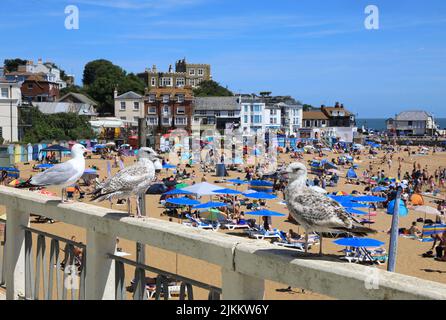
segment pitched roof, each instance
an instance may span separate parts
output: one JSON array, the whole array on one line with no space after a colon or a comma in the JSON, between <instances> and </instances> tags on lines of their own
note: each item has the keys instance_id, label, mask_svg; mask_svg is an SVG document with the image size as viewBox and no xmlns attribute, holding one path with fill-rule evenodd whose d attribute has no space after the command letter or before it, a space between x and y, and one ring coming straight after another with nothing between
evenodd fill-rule
<instances>
[{"instance_id":1,"label":"pitched roof","mask_svg":"<svg viewBox=\"0 0 446 320\"><path fill-rule=\"evenodd\" d=\"M350 116L351 114L349 111L342 107L324 107L324 109L331 117L333 113L333 112L337 111L338 112L344 112L345 114L345 116Z\"/></svg>"},{"instance_id":2,"label":"pitched roof","mask_svg":"<svg viewBox=\"0 0 446 320\"><path fill-rule=\"evenodd\" d=\"M138 94L133 91L129 91L116 97L115 99L119 100L122 99L142 99L143 97L143 96Z\"/></svg>"},{"instance_id":3,"label":"pitched roof","mask_svg":"<svg viewBox=\"0 0 446 320\"><path fill-rule=\"evenodd\" d=\"M303 120L327 120L329 119L327 115L325 114L320 110L316 111L304 111L303 114Z\"/></svg>"},{"instance_id":4,"label":"pitched roof","mask_svg":"<svg viewBox=\"0 0 446 320\"><path fill-rule=\"evenodd\" d=\"M432 115L425 111L419 110L408 110L410 111L405 111L400 113L396 116L396 120L401 121L424 121L428 120L429 117L432 117Z\"/></svg>"},{"instance_id":5,"label":"pitched roof","mask_svg":"<svg viewBox=\"0 0 446 320\"><path fill-rule=\"evenodd\" d=\"M68 97L72 97L74 98L80 103L89 104L87 105L97 106L98 104L98 103L86 95L79 93L70 92L65 95L58 100L60 102L65 102L64 99L65 101Z\"/></svg>"},{"instance_id":6,"label":"pitched roof","mask_svg":"<svg viewBox=\"0 0 446 320\"><path fill-rule=\"evenodd\" d=\"M76 113L80 115L85 115L90 116L97 115L93 109L89 108L89 104L78 103L64 102L34 102L34 104L41 112L45 114L66 113Z\"/></svg>"},{"instance_id":7,"label":"pitched roof","mask_svg":"<svg viewBox=\"0 0 446 320\"><path fill-rule=\"evenodd\" d=\"M240 106L238 103L238 98L234 96L227 97L195 97L195 110L240 110Z\"/></svg>"}]
</instances>

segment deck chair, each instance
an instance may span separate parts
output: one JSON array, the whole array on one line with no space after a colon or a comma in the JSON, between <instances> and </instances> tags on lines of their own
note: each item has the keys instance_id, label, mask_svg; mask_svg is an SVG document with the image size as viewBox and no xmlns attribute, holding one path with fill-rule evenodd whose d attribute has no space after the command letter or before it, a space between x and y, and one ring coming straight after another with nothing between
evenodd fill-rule
<instances>
[{"instance_id":1,"label":"deck chair","mask_svg":"<svg viewBox=\"0 0 446 320\"><path fill-rule=\"evenodd\" d=\"M186 218L190 221L186 222L183 222L183 226L184 225L201 229L209 230L218 231L220 224L218 223L206 223L198 219L192 217L188 214L186 214Z\"/></svg>"}]
</instances>

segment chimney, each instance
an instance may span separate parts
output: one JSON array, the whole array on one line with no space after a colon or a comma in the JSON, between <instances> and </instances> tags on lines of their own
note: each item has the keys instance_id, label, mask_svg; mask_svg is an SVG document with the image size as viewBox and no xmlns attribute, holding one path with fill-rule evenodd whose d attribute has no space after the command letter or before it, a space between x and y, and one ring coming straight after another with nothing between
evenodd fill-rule
<instances>
[{"instance_id":1,"label":"chimney","mask_svg":"<svg viewBox=\"0 0 446 320\"><path fill-rule=\"evenodd\" d=\"M156 65L153 65L152 68L152 72L156 72L157 70Z\"/></svg>"},{"instance_id":2,"label":"chimney","mask_svg":"<svg viewBox=\"0 0 446 320\"><path fill-rule=\"evenodd\" d=\"M117 87L115 87L114 92L114 98L116 99L118 95L118 92Z\"/></svg>"},{"instance_id":3,"label":"chimney","mask_svg":"<svg viewBox=\"0 0 446 320\"><path fill-rule=\"evenodd\" d=\"M39 58L38 60L38 64L41 65L43 62L42 58Z\"/></svg>"},{"instance_id":4,"label":"chimney","mask_svg":"<svg viewBox=\"0 0 446 320\"><path fill-rule=\"evenodd\" d=\"M170 74L172 71L172 66L170 63L168 71Z\"/></svg>"},{"instance_id":5,"label":"chimney","mask_svg":"<svg viewBox=\"0 0 446 320\"><path fill-rule=\"evenodd\" d=\"M342 103L340 106L341 109L344 109L344 105Z\"/></svg>"}]
</instances>

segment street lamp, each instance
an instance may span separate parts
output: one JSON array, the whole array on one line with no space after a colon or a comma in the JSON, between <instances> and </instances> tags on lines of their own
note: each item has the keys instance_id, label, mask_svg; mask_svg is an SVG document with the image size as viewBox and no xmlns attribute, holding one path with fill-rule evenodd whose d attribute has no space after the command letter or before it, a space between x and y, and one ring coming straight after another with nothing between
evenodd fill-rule
<instances>
[{"instance_id":1,"label":"street lamp","mask_svg":"<svg viewBox=\"0 0 446 320\"><path fill-rule=\"evenodd\" d=\"M12 104L12 85L10 85L10 97L9 95L10 101L10 142L13 142L13 120L12 109L13 111Z\"/></svg>"}]
</instances>

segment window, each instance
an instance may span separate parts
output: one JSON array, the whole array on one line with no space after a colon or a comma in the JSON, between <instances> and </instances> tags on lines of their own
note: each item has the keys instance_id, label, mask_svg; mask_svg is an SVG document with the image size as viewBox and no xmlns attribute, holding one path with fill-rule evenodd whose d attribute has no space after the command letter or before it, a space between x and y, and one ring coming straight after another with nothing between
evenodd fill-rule
<instances>
[{"instance_id":1,"label":"window","mask_svg":"<svg viewBox=\"0 0 446 320\"><path fill-rule=\"evenodd\" d=\"M228 111L228 117L234 117L235 115L234 111Z\"/></svg>"},{"instance_id":2,"label":"window","mask_svg":"<svg viewBox=\"0 0 446 320\"><path fill-rule=\"evenodd\" d=\"M120 109L121 111L125 111L126 109L126 104L124 101L120 103Z\"/></svg>"},{"instance_id":3,"label":"window","mask_svg":"<svg viewBox=\"0 0 446 320\"><path fill-rule=\"evenodd\" d=\"M150 94L152 95L149 95L149 102L151 103L155 102L156 96L154 94Z\"/></svg>"},{"instance_id":4,"label":"window","mask_svg":"<svg viewBox=\"0 0 446 320\"><path fill-rule=\"evenodd\" d=\"M169 106L164 106L163 108L163 112L164 114L168 114L170 111L170 110Z\"/></svg>"},{"instance_id":5,"label":"window","mask_svg":"<svg viewBox=\"0 0 446 320\"><path fill-rule=\"evenodd\" d=\"M163 117L162 120L162 124L165 125L169 125L170 123L170 119L166 117Z\"/></svg>"},{"instance_id":6,"label":"window","mask_svg":"<svg viewBox=\"0 0 446 320\"><path fill-rule=\"evenodd\" d=\"M149 107L148 109L148 113L151 114L156 114L156 107Z\"/></svg>"},{"instance_id":7,"label":"window","mask_svg":"<svg viewBox=\"0 0 446 320\"><path fill-rule=\"evenodd\" d=\"M139 117L135 117L133 118L134 122L138 123L139 121Z\"/></svg>"},{"instance_id":8,"label":"window","mask_svg":"<svg viewBox=\"0 0 446 320\"><path fill-rule=\"evenodd\" d=\"M158 118L156 117L148 117L147 120L147 124L150 125L157 125L158 123Z\"/></svg>"},{"instance_id":9,"label":"window","mask_svg":"<svg viewBox=\"0 0 446 320\"><path fill-rule=\"evenodd\" d=\"M270 118L270 124L277 124L277 119L275 118Z\"/></svg>"},{"instance_id":10,"label":"window","mask_svg":"<svg viewBox=\"0 0 446 320\"><path fill-rule=\"evenodd\" d=\"M255 124L260 124L262 121L262 117L259 115L255 115L251 116L251 122Z\"/></svg>"},{"instance_id":11,"label":"window","mask_svg":"<svg viewBox=\"0 0 446 320\"><path fill-rule=\"evenodd\" d=\"M175 118L175 124L178 125L186 125L187 123L187 118L183 117L179 117Z\"/></svg>"},{"instance_id":12,"label":"window","mask_svg":"<svg viewBox=\"0 0 446 320\"><path fill-rule=\"evenodd\" d=\"M151 86L154 87L156 86L156 79L157 78L153 77L151 79Z\"/></svg>"},{"instance_id":13,"label":"window","mask_svg":"<svg viewBox=\"0 0 446 320\"><path fill-rule=\"evenodd\" d=\"M270 111L270 115L273 115L271 116L276 115L277 115L277 110L275 109L271 109Z\"/></svg>"},{"instance_id":14,"label":"window","mask_svg":"<svg viewBox=\"0 0 446 320\"><path fill-rule=\"evenodd\" d=\"M177 107L177 114L183 114L184 116L185 112L185 108L184 106L181 106Z\"/></svg>"},{"instance_id":15,"label":"window","mask_svg":"<svg viewBox=\"0 0 446 320\"><path fill-rule=\"evenodd\" d=\"M139 103L140 102L134 102L134 109L135 111L139 111L140 106Z\"/></svg>"},{"instance_id":16,"label":"window","mask_svg":"<svg viewBox=\"0 0 446 320\"><path fill-rule=\"evenodd\" d=\"M172 78L170 77L164 77L160 79L160 86L167 87L171 87L172 85Z\"/></svg>"},{"instance_id":17,"label":"window","mask_svg":"<svg viewBox=\"0 0 446 320\"><path fill-rule=\"evenodd\" d=\"M245 105L244 108L245 113L248 113L248 105Z\"/></svg>"},{"instance_id":18,"label":"window","mask_svg":"<svg viewBox=\"0 0 446 320\"><path fill-rule=\"evenodd\" d=\"M33 84L31 83L29 84L28 85L28 89L31 90L33 89Z\"/></svg>"},{"instance_id":19,"label":"window","mask_svg":"<svg viewBox=\"0 0 446 320\"><path fill-rule=\"evenodd\" d=\"M188 82L189 80L189 85L194 86L195 86L195 79L189 79Z\"/></svg>"},{"instance_id":20,"label":"window","mask_svg":"<svg viewBox=\"0 0 446 320\"><path fill-rule=\"evenodd\" d=\"M244 123L248 123L248 117L246 114L244 117Z\"/></svg>"},{"instance_id":21,"label":"window","mask_svg":"<svg viewBox=\"0 0 446 320\"><path fill-rule=\"evenodd\" d=\"M3 138L3 129L4 128L0 127L0 138Z\"/></svg>"},{"instance_id":22,"label":"window","mask_svg":"<svg viewBox=\"0 0 446 320\"><path fill-rule=\"evenodd\" d=\"M189 75L194 76L195 74L195 69L190 69L189 71Z\"/></svg>"},{"instance_id":23,"label":"window","mask_svg":"<svg viewBox=\"0 0 446 320\"><path fill-rule=\"evenodd\" d=\"M180 103L184 102L184 95L180 94L177 96L177 101Z\"/></svg>"},{"instance_id":24,"label":"window","mask_svg":"<svg viewBox=\"0 0 446 320\"><path fill-rule=\"evenodd\" d=\"M125 121L126 119L125 115L124 117L120 117L120 119Z\"/></svg>"},{"instance_id":25,"label":"window","mask_svg":"<svg viewBox=\"0 0 446 320\"><path fill-rule=\"evenodd\" d=\"M306 121L306 126L309 127L311 127L311 121L309 120Z\"/></svg>"},{"instance_id":26,"label":"window","mask_svg":"<svg viewBox=\"0 0 446 320\"><path fill-rule=\"evenodd\" d=\"M413 121L408 121L408 126L413 126Z\"/></svg>"},{"instance_id":27,"label":"window","mask_svg":"<svg viewBox=\"0 0 446 320\"><path fill-rule=\"evenodd\" d=\"M183 87L185 84L185 78L177 78L176 81L176 86L179 87Z\"/></svg>"},{"instance_id":28,"label":"window","mask_svg":"<svg viewBox=\"0 0 446 320\"><path fill-rule=\"evenodd\" d=\"M200 68L199 70L198 68L198 74L199 76L203 76L204 74L204 70Z\"/></svg>"},{"instance_id":29,"label":"window","mask_svg":"<svg viewBox=\"0 0 446 320\"><path fill-rule=\"evenodd\" d=\"M170 96L168 95L163 95L163 103L168 103L170 99Z\"/></svg>"},{"instance_id":30,"label":"window","mask_svg":"<svg viewBox=\"0 0 446 320\"><path fill-rule=\"evenodd\" d=\"M214 114L216 117L220 117L221 116L221 112L219 111L215 111Z\"/></svg>"},{"instance_id":31,"label":"window","mask_svg":"<svg viewBox=\"0 0 446 320\"><path fill-rule=\"evenodd\" d=\"M1 98L9 98L9 89L7 88L1 88Z\"/></svg>"}]
</instances>

